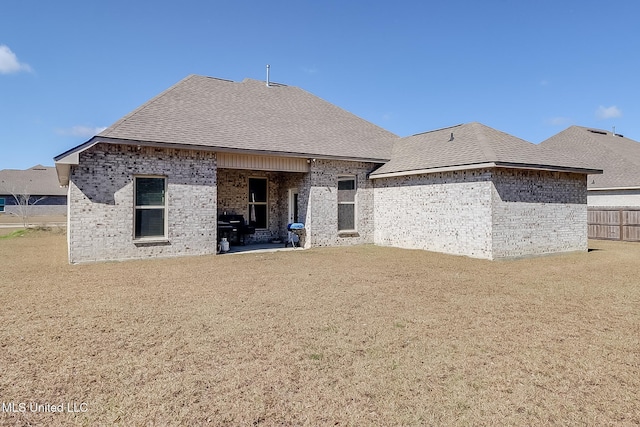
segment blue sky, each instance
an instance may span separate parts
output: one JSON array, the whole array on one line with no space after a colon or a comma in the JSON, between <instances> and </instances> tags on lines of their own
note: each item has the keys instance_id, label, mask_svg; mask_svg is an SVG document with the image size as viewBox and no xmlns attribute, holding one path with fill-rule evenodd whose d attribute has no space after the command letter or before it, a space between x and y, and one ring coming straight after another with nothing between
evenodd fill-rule
<instances>
[{"instance_id":1,"label":"blue sky","mask_svg":"<svg viewBox=\"0 0 640 427\"><path fill-rule=\"evenodd\" d=\"M0 5L0 168L27 168L39 163L52 166L54 156L89 139L92 135L188 75L199 74L239 81L245 78L265 79L265 64L271 64L271 80L297 86L401 136L476 120L536 144L573 124L615 131L640 141L640 4L637 0L437 1L335 1L331 0L261 1L128 1L9 0Z\"/></svg>"}]
</instances>

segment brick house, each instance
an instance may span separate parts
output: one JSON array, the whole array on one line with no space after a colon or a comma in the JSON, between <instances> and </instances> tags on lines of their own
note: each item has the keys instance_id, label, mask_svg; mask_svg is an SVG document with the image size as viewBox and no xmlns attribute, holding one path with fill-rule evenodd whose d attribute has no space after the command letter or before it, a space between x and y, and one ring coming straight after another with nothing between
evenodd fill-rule
<instances>
[{"instance_id":1,"label":"brick house","mask_svg":"<svg viewBox=\"0 0 640 427\"><path fill-rule=\"evenodd\" d=\"M191 75L113 124L95 137L55 158L60 183L69 187L68 241L70 263L78 262L216 253L220 215L239 214L256 230L246 241L259 242L285 238L289 222L305 223L304 247L363 244L367 243L430 250L493 259L587 249L586 224L586 175L599 171L549 153L529 143L474 122L403 139L298 88L248 79L238 82Z\"/></svg>"}]
</instances>

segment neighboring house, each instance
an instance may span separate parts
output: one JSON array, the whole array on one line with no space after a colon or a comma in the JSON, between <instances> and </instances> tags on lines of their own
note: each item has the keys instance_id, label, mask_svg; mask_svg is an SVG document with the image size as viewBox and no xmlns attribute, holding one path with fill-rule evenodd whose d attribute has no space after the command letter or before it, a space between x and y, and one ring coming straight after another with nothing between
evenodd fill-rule
<instances>
[{"instance_id":1,"label":"neighboring house","mask_svg":"<svg viewBox=\"0 0 640 427\"><path fill-rule=\"evenodd\" d=\"M22 216L21 203L24 207L28 198L28 206L27 211L29 216L54 215L65 215L67 211L67 189L60 186L55 168L37 165L29 169L23 170L4 169L0 171L0 215L7 214Z\"/></svg>"},{"instance_id":2,"label":"neighboring house","mask_svg":"<svg viewBox=\"0 0 640 427\"><path fill-rule=\"evenodd\" d=\"M240 214L256 232L247 238L250 243L286 238L288 222L305 223L304 247L348 245L369 243L431 250L490 259L524 256L587 249L586 220L586 175L600 172L573 160L550 155L543 149L477 123L436 131L403 139L298 88L246 79L238 82L191 75L86 142L54 158L60 183L69 187L68 244L70 262L204 254L215 254L219 238L218 219Z\"/></svg>"},{"instance_id":3,"label":"neighboring house","mask_svg":"<svg viewBox=\"0 0 640 427\"><path fill-rule=\"evenodd\" d=\"M572 157L599 169L603 169L603 174L588 177L589 237L620 240L640 241L640 143L624 136L603 130L576 126L572 126L542 142L541 146L552 149L561 154Z\"/></svg>"},{"instance_id":4,"label":"neighboring house","mask_svg":"<svg viewBox=\"0 0 640 427\"><path fill-rule=\"evenodd\" d=\"M588 184L588 207L640 207L640 143L631 139L603 130L576 126L572 126L544 141L540 145L603 170L603 174L589 177Z\"/></svg>"}]
</instances>

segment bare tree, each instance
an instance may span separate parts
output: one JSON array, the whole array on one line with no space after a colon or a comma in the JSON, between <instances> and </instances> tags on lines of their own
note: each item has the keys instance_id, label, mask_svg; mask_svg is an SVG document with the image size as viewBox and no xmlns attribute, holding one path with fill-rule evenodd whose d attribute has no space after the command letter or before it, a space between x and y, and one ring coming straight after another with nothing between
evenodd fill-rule
<instances>
[{"instance_id":1,"label":"bare tree","mask_svg":"<svg viewBox=\"0 0 640 427\"><path fill-rule=\"evenodd\" d=\"M31 214L32 206L47 198L47 196L36 197L31 195L25 186L22 191L18 190L13 185L10 189L6 187L6 183L2 181L4 192L8 192L13 198L15 200L17 212L9 212L9 214L16 215L20 217L25 228L28 228Z\"/></svg>"}]
</instances>

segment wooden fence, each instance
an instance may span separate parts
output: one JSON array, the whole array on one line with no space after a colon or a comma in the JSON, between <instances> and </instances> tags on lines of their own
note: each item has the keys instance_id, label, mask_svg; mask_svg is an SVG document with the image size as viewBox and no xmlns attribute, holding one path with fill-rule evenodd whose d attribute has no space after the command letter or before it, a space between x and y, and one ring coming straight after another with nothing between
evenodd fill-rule
<instances>
[{"instance_id":1,"label":"wooden fence","mask_svg":"<svg viewBox=\"0 0 640 427\"><path fill-rule=\"evenodd\" d=\"M627 241L640 241L640 208L588 208L588 237L594 239L620 240Z\"/></svg>"}]
</instances>

